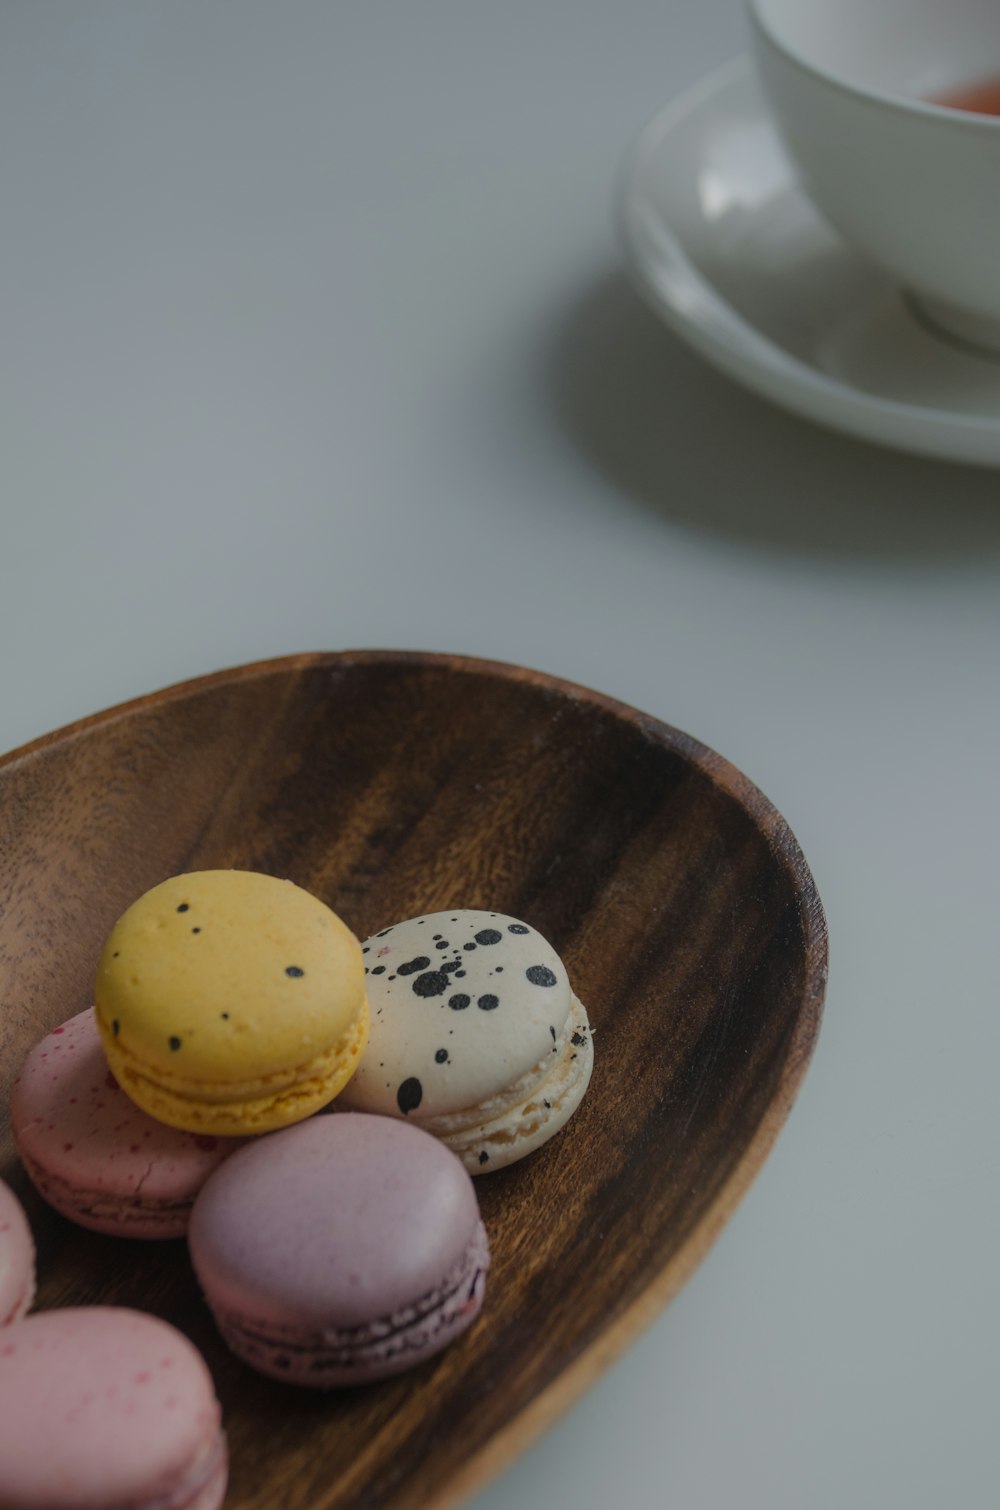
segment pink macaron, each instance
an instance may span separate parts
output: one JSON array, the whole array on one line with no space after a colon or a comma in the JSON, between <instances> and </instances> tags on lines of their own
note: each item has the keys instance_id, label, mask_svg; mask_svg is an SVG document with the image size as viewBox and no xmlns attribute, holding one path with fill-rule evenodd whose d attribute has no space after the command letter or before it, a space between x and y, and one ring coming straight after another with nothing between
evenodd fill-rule
<instances>
[{"instance_id":1,"label":"pink macaron","mask_svg":"<svg viewBox=\"0 0 1000 1510\"><path fill-rule=\"evenodd\" d=\"M21 1319L30 1307L35 1293L35 1253L31 1232L21 1204L7 1185L0 1179L0 1327Z\"/></svg>"},{"instance_id":2,"label":"pink macaron","mask_svg":"<svg viewBox=\"0 0 1000 1510\"><path fill-rule=\"evenodd\" d=\"M184 1236L194 1199L206 1179L243 1141L202 1136L167 1127L140 1110L119 1087L106 1062L93 1012L87 1009L53 1031L30 1051L11 1096L11 1121L18 1152L35 1187L49 1204L73 1221L100 1233L149 1239Z\"/></svg>"},{"instance_id":3,"label":"pink macaron","mask_svg":"<svg viewBox=\"0 0 1000 1510\"><path fill-rule=\"evenodd\" d=\"M188 1236L194 1268L225 1341L246 1363L275 1378L316 1388L367 1383L418 1365L444 1348L471 1324L481 1309L489 1251L472 1180L456 1156L428 1133L398 1120L359 1114L319 1116L242 1148L210 1178L196 1201Z\"/></svg>"},{"instance_id":4,"label":"pink macaron","mask_svg":"<svg viewBox=\"0 0 1000 1510\"><path fill-rule=\"evenodd\" d=\"M39 1312L0 1332L0 1510L219 1510L227 1483L227 1454L213 1382L201 1355L183 1335L157 1318L124 1308L88 1307Z\"/></svg>"}]
</instances>

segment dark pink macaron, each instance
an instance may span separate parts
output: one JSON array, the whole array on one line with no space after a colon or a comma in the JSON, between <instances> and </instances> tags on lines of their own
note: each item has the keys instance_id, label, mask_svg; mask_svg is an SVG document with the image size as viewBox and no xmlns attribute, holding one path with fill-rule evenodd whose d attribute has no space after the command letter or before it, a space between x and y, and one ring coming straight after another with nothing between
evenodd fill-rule
<instances>
[{"instance_id":1,"label":"dark pink macaron","mask_svg":"<svg viewBox=\"0 0 1000 1510\"><path fill-rule=\"evenodd\" d=\"M481 1309L489 1251L472 1180L456 1156L428 1133L398 1120L360 1114L320 1116L245 1146L210 1178L196 1201L188 1236L195 1270L224 1339L239 1357L262 1372L291 1383L319 1388L366 1383L402 1371L438 1353L470 1325Z\"/></svg>"},{"instance_id":2,"label":"dark pink macaron","mask_svg":"<svg viewBox=\"0 0 1000 1510\"><path fill-rule=\"evenodd\" d=\"M106 1062L93 1012L88 1009L54 1030L31 1051L11 1094L11 1121L18 1152L35 1187L49 1204L73 1221L100 1233L150 1239L179 1237L185 1234L194 1199L206 1179L244 1140L205 1137L167 1127L141 1111L119 1087Z\"/></svg>"},{"instance_id":3,"label":"dark pink macaron","mask_svg":"<svg viewBox=\"0 0 1000 1510\"><path fill-rule=\"evenodd\" d=\"M6 1184L0 1179L0 1326L4 1326L21 1318L31 1306L35 1292L35 1252L32 1236L26 1217L18 1199Z\"/></svg>"},{"instance_id":4,"label":"dark pink macaron","mask_svg":"<svg viewBox=\"0 0 1000 1510\"><path fill-rule=\"evenodd\" d=\"M199 1353L183 1335L157 1318L124 1308L88 1307L38 1312L0 1332L0 1510L217 1510L224 1500L227 1478L227 1453L212 1379Z\"/></svg>"}]
</instances>

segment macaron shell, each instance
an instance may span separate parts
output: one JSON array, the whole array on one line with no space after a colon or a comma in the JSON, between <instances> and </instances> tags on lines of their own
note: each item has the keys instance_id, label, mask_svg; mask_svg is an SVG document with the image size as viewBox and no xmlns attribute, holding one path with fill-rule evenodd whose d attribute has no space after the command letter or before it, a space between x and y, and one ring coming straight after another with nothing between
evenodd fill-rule
<instances>
[{"instance_id":1,"label":"macaron shell","mask_svg":"<svg viewBox=\"0 0 1000 1510\"><path fill-rule=\"evenodd\" d=\"M514 917L485 911L451 910L395 924L365 941L363 949L372 1019L368 1047L341 1103L353 1109L423 1121L484 1103L520 1080L547 1055L569 1019L572 994L567 973L557 953L537 931Z\"/></svg>"},{"instance_id":2,"label":"macaron shell","mask_svg":"<svg viewBox=\"0 0 1000 1510\"><path fill-rule=\"evenodd\" d=\"M152 1239L183 1236L195 1196L210 1173L240 1145L239 1140L200 1136L170 1128L144 1113L124 1094L108 1067L93 1011L86 1010L54 1030L29 1053L11 1095L11 1124L19 1153L39 1193L61 1213L94 1231Z\"/></svg>"},{"instance_id":3,"label":"macaron shell","mask_svg":"<svg viewBox=\"0 0 1000 1510\"><path fill-rule=\"evenodd\" d=\"M472 1181L458 1159L429 1135L395 1120L351 1114L318 1117L241 1149L216 1172L197 1199L188 1234L193 1265L211 1305L256 1324L318 1330L358 1326L393 1315L433 1292L462 1261L480 1220Z\"/></svg>"},{"instance_id":4,"label":"macaron shell","mask_svg":"<svg viewBox=\"0 0 1000 1510\"><path fill-rule=\"evenodd\" d=\"M135 1510L146 1505L185 1507L212 1490L204 1505L213 1510L219 1498L220 1412L209 1371L193 1346L169 1325L153 1317L126 1309L90 1307L39 1312L0 1333L0 1507L7 1510Z\"/></svg>"},{"instance_id":5,"label":"macaron shell","mask_svg":"<svg viewBox=\"0 0 1000 1510\"><path fill-rule=\"evenodd\" d=\"M7 1184L0 1180L0 1327L18 1321L30 1309L35 1293L35 1250L30 1228L21 1204Z\"/></svg>"},{"instance_id":6,"label":"macaron shell","mask_svg":"<svg viewBox=\"0 0 1000 1510\"><path fill-rule=\"evenodd\" d=\"M100 959L94 995L102 1031L153 1075L182 1076L185 1084L203 1082L210 1098L219 1085L268 1083L279 1071L297 1072L336 1046L362 1011L365 993L360 945L342 920L327 905L289 881L245 871L205 871L174 877L153 888L132 905L113 928Z\"/></svg>"}]
</instances>

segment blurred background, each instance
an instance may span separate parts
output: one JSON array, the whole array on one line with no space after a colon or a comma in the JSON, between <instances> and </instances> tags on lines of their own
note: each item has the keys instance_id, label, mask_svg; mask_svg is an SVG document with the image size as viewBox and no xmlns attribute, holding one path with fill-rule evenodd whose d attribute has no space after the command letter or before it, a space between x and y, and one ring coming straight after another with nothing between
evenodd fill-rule
<instances>
[{"instance_id":1,"label":"blurred background","mask_svg":"<svg viewBox=\"0 0 1000 1510\"><path fill-rule=\"evenodd\" d=\"M839 437L778 412L708 369L639 302L625 276L611 218L615 173L633 135L673 94L748 47L739 1L455 0L197 0L36 0L0 10L0 440L0 747L7 749L108 704L223 666L299 650L371 646L449 650L526 664L596 687L685 729L743 768L786 815L811 862L828 914L833 958L824 1029L804 1090L771 1158L715 1249L666 1314L587 1398L474 1504L477 1510L759 1506L759 1510L934 1510L995 1504L1000 1311L996 1300L998 995L1000 492L996 473L906 457Z\"/></svg>"}]
</instances>

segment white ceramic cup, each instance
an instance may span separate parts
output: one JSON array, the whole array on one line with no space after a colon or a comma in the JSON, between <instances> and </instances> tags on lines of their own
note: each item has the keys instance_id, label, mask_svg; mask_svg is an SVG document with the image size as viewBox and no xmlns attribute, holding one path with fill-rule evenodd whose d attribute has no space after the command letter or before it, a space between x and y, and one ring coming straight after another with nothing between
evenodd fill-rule
<instances>
[{"instance_id":1,"label":"white ceramic cup","mask_svg":"<svg viewBox=\"0 0 1000 1510\"><path fill-rule=\"evenodd\" d=\"M895 277L912 295L932 321L957 336L1000 351L1000 117L976 114L934 103L939 97L1000 77L1000 0L750 0L751 31L759 75L783 138L811 197L841 235Z\"/></svg>"}]
</instances>

